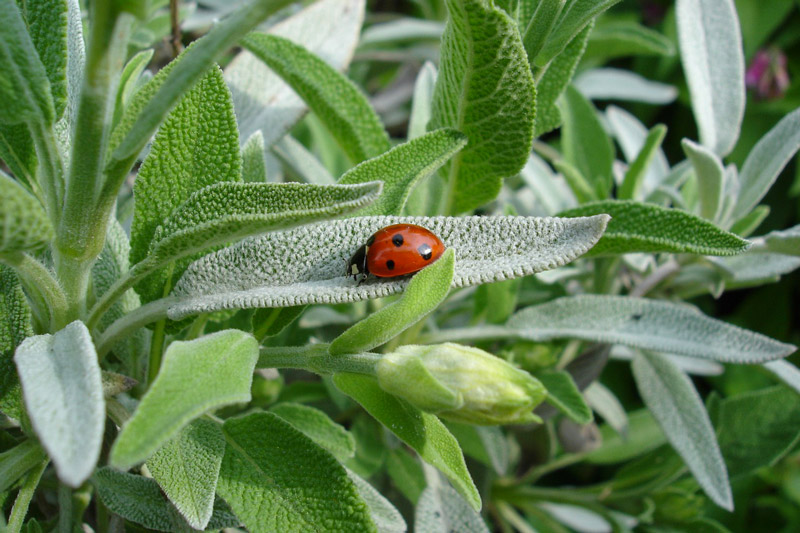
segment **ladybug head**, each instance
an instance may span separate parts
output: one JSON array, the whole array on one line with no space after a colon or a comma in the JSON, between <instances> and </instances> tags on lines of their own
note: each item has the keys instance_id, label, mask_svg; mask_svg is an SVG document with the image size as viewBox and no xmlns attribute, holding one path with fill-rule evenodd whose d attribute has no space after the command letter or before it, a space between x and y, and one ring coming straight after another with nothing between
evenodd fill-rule
<instances>
[{"instance_id":1,"label":"ladybug head","mask_svg":"<svg viewBox=\"0 0 800 533\"><path fill-rule=\"evenodd\" d=\"M354 253L347 263L346 277L352 277L355 279L359 279L359 283L363 282L369 274L367 263L367 245L363 245Z\"/></svg>"}]
</instances>

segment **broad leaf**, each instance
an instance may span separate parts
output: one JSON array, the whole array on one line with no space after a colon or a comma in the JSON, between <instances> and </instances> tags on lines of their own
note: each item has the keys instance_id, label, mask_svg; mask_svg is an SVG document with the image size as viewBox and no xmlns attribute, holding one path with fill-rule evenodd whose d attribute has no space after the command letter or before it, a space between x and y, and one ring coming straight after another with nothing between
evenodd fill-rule
<instances>
[{"instance_id":1,"label":"broad leaf","mask_svg":"<svg viewBox=\"0 0 800 533\"><path fill-rule=\"evenodd\" d=\"M454 531L466 533L490 533L480 514L475 511L461 495L448 486L441 485L436 487L429 487L425 489L419 499L419 503L416 508L415 515L414 531L418 533L444 533Z\"/></svg>"},{"instance_id":2,"label":"broad leaf","mask_svg":"<svg viewBox=\"0 0 800 533\"><path fill-rule=\"evenodd\" d=\"M364 162L347 172L338 180L338 184L347 184L364 183L381 179L384 183L383 192L378 200L357 212L358 216L383 215L399 215L414 186L422 179L433 173L467 144L467 139L459 132L449 129L441 129L429 133L398 146L379 156Z\"/></svg>"},{"instance_id":3,"label":"broad leaf","mask_svg":"<svg viewBox=\"0 0 800 533\"><path fill-rule=\"evenodd\" d=\"M517 335L535 342L559 338L575 338L594 342L617 343L639 348L679 354L731 363L755 363L779 359L795 351L795 347L706 316L694 307L656 300L618 296L582 295L560 298L544 304L523 309L514 315L507 324Z\"/></svg>"},{"instance_id":4,"label":"broad leaf","mask_svg":"<svg viewBox=\"0 0 800 533\"><path fill-rule=\"evenodd\" d=\"M236 514L250 531L312 531L326 529L333 524L345 531L375 531L368 509L344 469L335 459L306 436L275 414L262 412L227 420L223 427L227 444L217 491L229 503Z\"/></svg>"},{"instance_id":5,"label":"broad leaf","mask_svg":"<svg viewBox=\"0 0 800 533\"><path fill-rule=\"evenodd\" d=\"M374 522L379 533L405 533L407 530L407 526L403 517L390 501L385 498L381 493L368 482L350 470L346 469L347 474L356 487L362 500L365 502L369 509L372 520Z\"/></svg>"},{"instance_id":6,"label":"broad leaf","mask_svg":"<svg viewBox=\"0 0 800 533\"><path fill-rule=\"evenodd\" d=\"M443 168L443 175L447 176L448 188L443 213L454 214L469 211L494 199L499 193L503 178L515 175L525 164L532 146L535 90L527 59L516 24L505 12L485 0L447 0L450 15L441 44L441 62L433 99L432 116L429 129L452 127L465 134L469 140L468 145Z\"/></svg>"},{"instance_id":7,"label":"broad leaf","mask_svg":"<svg viewBox=\"0 0 800 533\"><path fill-rule=\"evenodd\" d=\"M329 353L334 355L367 351L383 344L422 319L434 310L444 299L450 291L456 261L452 249L448 249L436 262L414 275L400 298L362 320L345 331L330 344Z\"/></svg>"},{"instance_id":8,"label":"broad leaf","mask_svg":"<svg viewBox=\"0 0 800 533\"><path fill-rule=\"evenodd\" d=\"M17 277L12 269L0 263L0 412L18 420L24 415L18 376L13 360L15 350L24 339L33 335L31 320L31 312L24 293Z\"/></svg>"},{"instance_id":9,"label":"broad leaf","mask_svg":"<svg viewBox=\"0 0 800 533\"><path fill-rule=\"evenodd\" d=\"M592 412L572 378L567 372L561 371L548 370L536 374L536 378L540 380L547 390L546 402L552 405L577 424L584 425L593 421Z\"/></svg>"},{"instance_id":10,"label":"broad leaf","mask_svg":"<svg viewBox=\"0 0 800 533\"><path fill-rule=\"evenodd\" d=\"M557 24L536 60L536 65L541 67L545 65L560 53L592 20L618 2L620 0L572 0L566 8L562 11Z\"/></svg>"},{"instance_id":11,"label":"broad leaf","mask_svg":"<svg viewBox=\"0 0 800 533\"><path fill-rule=\"evenodd\" d=\"M54 335L38 335L27 339L18 347L14 358L19 374L28 415L40 441L55 465L59 478L70 487L78 487L91 475L99 456L105 422L105 407L100 369L90 333L82 322L76 320Z\"/></svg>"},{"instance_id":12,"label":"broad leaf","mask_svg":"<svg viewBox=\"0 0 800 533\"><path fill-rule=\"evenodd\" d=\"M664 356L645 352L635 355L632 367L638 390L645 403L658 422L672 446L679 453L702 488L715 503L729 511L733 511L733 499L726 469L714 431L702 401L689 378Z\"/></svg>"},{"instance_id":13,"label":"broad leaf","mask_svg":"<svg viewBox=\"0 0 800 533\"><path fill-rule=\"evenodd\" d=\"M243 41L244 46L263 61L289 84L317 115L336 139L351 161L357 163L381 154L390 148L388 137L379 118L363 94L350 80L303 47L283 37L265 34L252 34Z\"/></svg>"},{"instance_id":14,"label":"broad leaf","mask_svg":"<svg viewBox=\"0 0 800 533\"><path fill-rule=\"evenodd\" d=\"M748 241L724 230L705 220L682 210L665 208L657 205L625 200L620 201L608 200L583 205L560 213L562 217L585 216L607 213L612 217L607 229L600 241L589 253L594 256L639 252L661 253L665 252L680 253L691 253L707 255L734 255L745 251L751 245Z\"/></svg>"},{"instance_id":15,"label":"broad leaf","mask_svg":"<svg viewBox=\"0 0 800 533\"><path fill-rule=\"evenodd\" d=\"M340 303L384 296L401 292L408 283L407 279L373 279L359 285L346 277L346 261L377 230L391 224L408 223L423 225L438 235L448 248L453 248L458 258L452 286L459 287L522 276L563 265L587 251L601 235L608 220L606 216L579 219L557 219L526 217L362 217L305 226L298 229L247 240L198 260L190 267L175 287L176 302L169 310L170 319L181 318L193 313L230 308L295 306L310 303Z\"/></svg>"},{"instance_id":16,"label":"broad leaf","mask_svg":"<svg viewBox=\"0 0 800 533\"><path fill-rule=\"evenodd\" d=\"M376 380L369 376L353 374L336 374L333 381L339 389L357 401L375 418L412 448L427 462L441 471L465 499L473 509L478 510L481 506L480 496L467 470L461 450L455 438L435 416L418 410L406 402L383 391L378 385Z\"/></svg>"},{"instance_id":17,"label":"broad leaf","mask_svg":"<svg viewBox=\"0 0 800 533\"><path fill-rule=\"evenodd\" d=\"M682 144L683 150L692 164L697 181L699 208L700 216L708 220L716 221L722 206L724 171L721 160L710 150L687 139L683 139Z\"/></svg>"},{"instance_id":18,"label":"broad leaf","mask_svg":"<svg viewBox=\"0 0 800 533\"><path fill-rule=\"evenodd\" d=\"M0 189L2 193L0 197L0 237L0 254L11 252L24 251L39 248L50 241L54 234L52 226L40 202L17 182L0 171Z\"/></svg>"},{"instance_id":19,"label":"broad leaf","mask_svg":"<svg viewBox=\"0 0 800 533\"><path fill-rule=\"evenodd\" d=\"M728 155L738 139L745 106L745 76L741 34L733 0L678 0L676 9L678 34L681 51L680 55L690 94L693 112L698 128L702 145L721 156Z\"/></svg>"},{"instance_id":20,"label":"broad leaf","mask_svg":"<svg viewBox=\"0 0 800 533\"><path fill-rule=\"evenodd\" d=\"M164 444L147 462L147 468L166 495L190 525L196 529L205 529L213 513L215 491L221 464L225 449L225 441L220 425L210 420L201 418L194 421L187 426L175 437Z\"/></svg>"},{"instance_id":21,"label":"broad leaf","mask_svg":"<svg viewBox=\"0 0 800 533\"><path fill-rule=\"evenodd\" d=\"M647 170L659 150L664 137L666 133L666 127L662 124L658 124L649 131L641 149L632 162L617 193L618 199L639 199Z\"/></svg>"},{"instance_id":22,"label":"broad leaf","mask_svg":"<svg viewBox=\"0 0 800 533\"><path fill-rule=\"evenodd\" d=\"M251 400L250 389L253 370L258 357L257 343L251 335L238 330L226 330L191 341L175 341L167 347L159 374L143 398L134 414L123 427L111 450L110 463L117 468L128 468L147 459L192 420L206 412L220 406Z\"/></svg>"},{"instance_id":23,"label":"broad leaf","mask_svg":"<svg viewBox=\"0 0 800 533\"><path fill-rule=\"evenodd\" d=\"M355 442L351 434L343 427L329 418L324 412L312 407L297 403L281 402L271 407L270 411L283 419L329 452L342 463L355 455Z\"/></svg>"}]
</instances>

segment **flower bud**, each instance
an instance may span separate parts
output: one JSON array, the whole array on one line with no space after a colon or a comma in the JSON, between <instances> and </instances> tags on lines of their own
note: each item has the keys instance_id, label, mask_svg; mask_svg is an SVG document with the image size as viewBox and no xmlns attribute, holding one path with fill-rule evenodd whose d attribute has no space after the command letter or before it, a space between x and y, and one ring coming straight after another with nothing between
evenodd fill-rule
<instances>
[{"instance_id":1,"label":"flower bud","mask_svg":"<svg viewBox=\"0 0 800 533\"><path fill-rule=\"evenodd\" d=\"M378 381L383 390L408 401L420 409L454 421L483 425L528 423L541 420L531 412L546 397L546 390L540 382L529 374L514 367L505 361L477 348L451 343L430 346L410 345L400 347L397 351L383 356L376 366Z\"/></svg>"}]
</instances>

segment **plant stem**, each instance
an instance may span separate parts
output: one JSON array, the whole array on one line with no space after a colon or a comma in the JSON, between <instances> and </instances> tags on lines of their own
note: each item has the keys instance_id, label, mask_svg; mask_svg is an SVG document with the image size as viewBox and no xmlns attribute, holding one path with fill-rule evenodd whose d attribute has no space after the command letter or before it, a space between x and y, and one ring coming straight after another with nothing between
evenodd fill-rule
<instances>
[{"instance_id":1,"label":"plant stem","mask_svg":"<svg viewBox=\"0 0 800 533\"><path fill-rule=\"evenodd\" d=\"M534 483L542 477L550 473L582 461L587 454L566 454L561 456L556 459L544 464L531 468L517 480L518 484Z\"/></svg>"},{"instance_id":2,"label":"plant stem","mask_svg":"<svg viewBox=\"0 0 800 533\"><path fill-rule=\"evenodd\" d=\"M54 258L56 262L56 271L66 298L67 306L65 316L55 324L55 331L63 328L66 324L85 316L87 299L87 292L89 285L91 273L91 269L94 259L80 259L55 253Z\"/></svg>"},{"instance_id":3,"label":"plant stem","mask_svg":"<svg viewBox=\"0 0 800 533\"><path fill-rule=\"evenodd\" d=\"M147 383L151 385L156 378L160 369L164 346L166 325L166 319L164 318L157 322L152 334L148 367L148 378Z\"/></svg>"},{"instance_id":4,"label":"plant stem","mask_svg":"<svg viewBox=\"0 0 800 533\"><path fill-rule=\"evenodd\" d=\"M11 511L6 529L6 533L18 533L22 527L31 501L37 487L40 479L49 461L50 460L44 460L28 474L26 479L19 491Z\"/></svg>"},{"instance_id":5,"label":"plant stem","mask_svg":"<svg viewBox=\"0 0 800 533\"><path fill-rule=\"evenodd\" d=\"M173 51L173 58L177 57L182 50L179 10L179 0L170 0L170 18L171 22L172 38L171 42Z\"/></svg>"},{"instance_id":6,"label":"plant stem","mask_svg":"<svg viewBox=\"0 0 800 533\"><path fill-rule=\"evenodd\" d=\"M261 349L257 368L291 368L307 370L322 375L328 375L341 372L357 373L375 376L375 366L380 359L382 355L369 352L332 356L328 354L328 344L315 344L299 347L266 347Z\"/></svg>"},{"instance_id":7,"label":"plant stem","mask_svg":"<svg viewBox=\"0 0 800 533\"><path fill-rule=\"evenodd\" d=\"M72 516L73 510L72 489L62 483L59 484L58 495L59 512L58 519L58 533L72 533Z\"/></svg>"},{"instance_id":8,"label":"plant stem","mask_svg":"<svg viewBox=\"0 0 800 533\"><path fill-rule=\"evenodd\" d=\"M674 275L680 270L680 264L671 257L668 261L658 267L649 275L639 283L630 291L629 296L634 297L642 297L648 293L665 280Z\"/></svg>"},{"instance_id":9,"label":"plant stem","mask_svg":"<svg viewBox=\"0 0 800 533\"><path fill-rule=\"evenodd\" d=\"M469 342L499 340L518 337L517 331L500 326L483 326L479 328L456 328L444 329L425 334L419 336L417 340L418 344L434 344L446 342Z\"/></svg>"},{"instance_id":10,"label":"plant stem","mask_svg":"<svg viewBox=\"0 0 800 533\"><path fill-rule=\"evenodd\" d=\"M282 312L283 308L273 308L269 315L258 327L253 333L260 345L264 340L272 325L277 319L281 312Z\"/></svg>"},{"instance_id":11,"label":"plant stem","mask_svg":"<svg viewBox=\"0 0 800 533\"><path fill-rule=\"evenodd\" d=\"M184 340L191 340L195 339L199 337L203 334L205 327L208 322L211 313L203 313L197 316L190 326L185 335Z\"/></svg>"},{"instance_id":12,"label":"plant stem","mask_svg":"<svg viewBox=\"0 0 800 533\"><path fill-rule=\"evenodd\" d=\"M51 331L57 331L57 325L62 323L66 324L66 318L68 310L67 299L60 285L44 265L29 255L21 252L12 252L0 255L0 260L14 268L23 286L31 297L30 301L34 312L42 324L49 324Z\"/></svg>"},{"instance_id":13,"label":"plant stem","mask_svg":"<svg viewBox=\"0 0 800 533\"><path fill-rule=\"evenodd\" d=\"M149 303L134 310L111 324L99 337L96 343L98 358L102 359L116 342L128 336L141 327L165 318L167 313L168 308L176 302L178 298L163 298Z\"/></svg>"}]
</instances>

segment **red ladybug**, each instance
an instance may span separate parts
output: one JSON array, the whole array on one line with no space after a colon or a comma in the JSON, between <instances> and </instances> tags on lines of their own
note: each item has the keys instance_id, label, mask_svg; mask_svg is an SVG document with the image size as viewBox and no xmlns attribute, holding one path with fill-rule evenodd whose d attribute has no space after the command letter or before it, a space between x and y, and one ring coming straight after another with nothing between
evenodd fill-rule
<instances>
[{"instance_id":1,"label":"red ladybug","mask_svg":"<svg viewBox=\"0 0 800 533\"><path fill-rule=\"evenodd\" d=\"M355 252L348 262L347 269L347 277L360 278L359 283L364 281L370 274L380 277L395 277L417 272L440 257L445 249L444 243L433 232L421 226L410 224L395 224L381 229L371 236L364 245Z\"/></svg>"}]
</instances>

